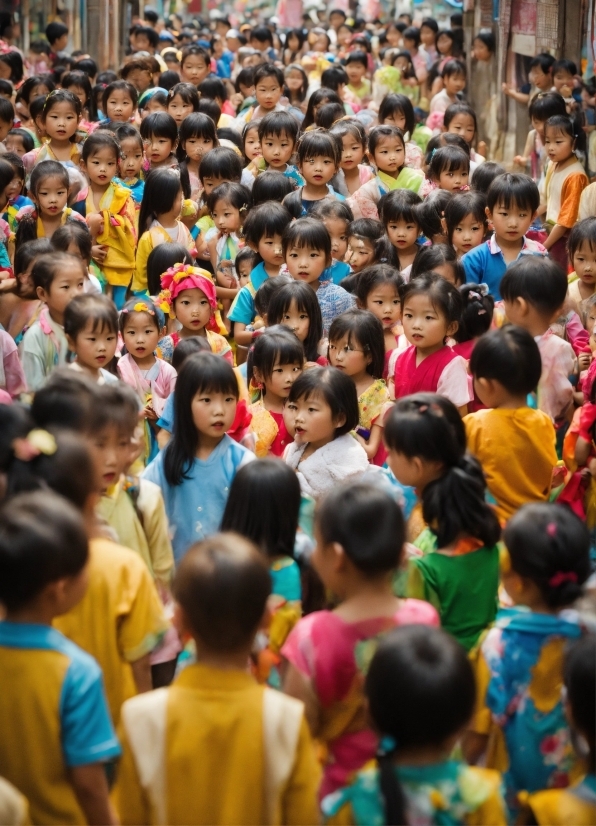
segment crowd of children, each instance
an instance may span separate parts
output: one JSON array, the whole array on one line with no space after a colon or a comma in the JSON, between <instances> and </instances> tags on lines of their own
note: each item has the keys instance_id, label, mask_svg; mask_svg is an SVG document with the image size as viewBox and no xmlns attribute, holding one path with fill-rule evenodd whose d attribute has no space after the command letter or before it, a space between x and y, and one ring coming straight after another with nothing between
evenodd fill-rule
<instances>
[{"instance_id":1,"label":"crowd of children","mask_svg":"<svg viewBox=\"0 0 596 826\"><path fill-rule=\"evenodd\" d=\"M593 132L596 88L580 79L574 62L541 54L531 61L527 87L501 89L528 110L533 130L510 172L493 160L487 116L468 85L460 14L443 30L433 18L369 25L334 7L317 21L297 19L294 0L279 0L277 26L245 24L238 31L216 14L208 28L173 17L165 27L150 7L130 31L130 49L118 72L101 71L89 56L64 53L69 31L56 21L27 54L0 42L0 823L88 824L590 824L596 822L596 191ZM480 30L471 59L490 64L496 46L491 31Z\"/></svg>"}]
</instances>

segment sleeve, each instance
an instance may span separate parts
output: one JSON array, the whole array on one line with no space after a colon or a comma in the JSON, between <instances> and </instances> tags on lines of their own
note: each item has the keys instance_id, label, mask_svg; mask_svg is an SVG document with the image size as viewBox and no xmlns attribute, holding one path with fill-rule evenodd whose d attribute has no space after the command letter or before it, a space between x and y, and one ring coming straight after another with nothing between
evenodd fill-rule
<instances>
[{"instance_id":1,"label":"sleeve","mask_svg":"<svg viewBox=\"0 0 596 826\"><path fill-rule=\"evenodd\" d=\"M576 355L578 355L585 351L585 348L589 347L590 335L584 328L578 315L576 312L571 312L568 316L566 326L566 333L569 341Z\"/></svg>"},{"instance_id":2,"label":"sleeve","mask_svg":"<svg viewBox=\"0 0 596 826\"><path fill-rule=\"evenodd\" d=\"M163 491L165 484L165 480L163 476L163 452L160 452L155 459L152 460L142 473L142 478L147 479L157 485Z\"/></svg>"},{"instance_id":3,"label":"sleeve","mask_svg":"<svg viewBox=\"0 0 596 826\"><path fill-rule=\"evenodd\" d=\"M172 578L174 567L174 559L172 546L169 535L168 521L161 490L147 480L140 480L140 495L137 503L143 515L143 526L148 542L152 567L156 578L162 582L168 584Z\"/></svg>"},{"instance_id":4,"label":"sleeve","mask_svg":"<svg viewBox=\"0 0 596 826\"><path fill-rule=\"evenodd\" d=\"M580 199L578 217L579 221L596 214L596 183L593 183L584 189L581 195Z\"/></svg>"},{"instance_id":5,"label":"sleeve","mask_svg":"<svg viewBox=\"0 0 596 826\"><path fill-rule=\"evenodd\" d=\"M5 270L10 270L12 273L12 266L6 245L3 241L0 244L0 269Z\"/></svg>"},{"instance_id":6,"label":"sleeve","mask_svg":"<svg viewBox=\"0 0 596 826\"><path fill-rule=\"evenodd\" d=\"M23 340L23 348L21 360L27 386L30 392L34 392L41 387L46 377L45 362L44 356L39 344L36 326L35 325L27 331Z\"/></svg>"},{"instance_id":7,"label":"sleeve","mask_svg":"<svg viewBox=\"0 0 596 826\"><path fill-rule=\"evenodd\" d=\"M26 392L27 386L23 368L19 359L17 348L10 336L6 335L6 342L3 335L2 345L4 355L3 362L5 377L6 389L12 398L16 398L22 393Z\"/></svg>"},{"instance_id":8,"label":"sleeve","mask_svg":"<svg viewBox=\"0 0 596 826\"><path fill-rule=\"evenodd\" d=\"M131 552L123 578L118 608L119 621L118 628L119 647L125 660L129 662L134 662L152 651L157 645L169 626L163 611L163 607L148 569L138 556Z\"/></svg>"},{"instance_id":9,"label":"sleeve","mask_svg":"<svg viewBox=\"0 0 596 826\"><path fill-rule=\"evenodd\" d=\"M461 262L464 268L466 279L466 283L473 283L478 284L482 283L484 270L482 259L475 249L464 255L461 260Z\"/></svg>"},{"instance_id":10,"label":"sleeve","mask_svg":"<svg viewBox=\"0 0 596 826\"><path fill-rule=\"evenodd\" d=\"M301 824L316 824L320 822L318 803L318 790L321 777L320 768L306 720L303 716L296 748L296 756L292 771L282 797L282 822L288 826L301 826Z\"/></svg>"},{"instance_id":11,"label":"sleeve","mask_svg":"<svg viewBox=\"0 0 596 826\"><path fill-rule=\"evenodd\" d=\"M282 656L298 670L301 674L310 679L314 680L315 672L314 653L312 643L312 628L319 615L315 613L306 616L299 620L290 633L284 644L281 652Z\"/></svg>"},{"instance_id":12,"label":"sleeve","mask_svg":"<svg viewBox=\"0 0 596 826\"><path fill-rule=\"evenodd\" d=\"M74 767L107 761L120 755L120 747L115 734L108 709L100 667L90 656L80 652L78 657L72 659L63 683L60 709L62 745L67 766Z\"/></svg>"},{"instance_id":13,"label":"sleeve","mask_svg":"<svg viewBox=\"0 0 596 826\"><path fill-rule=\"evenodd\" d=\"M133 826L140 824L147 824L151 822L151 808L146 794L140 782L132 749L129 743L124 726L122 726L122 757L118 766L117 782L114 793L114 800L122 824L129 824Z\"/></svg>"},{"instance_id":14,"label":"sleeve","mask_svg":"<svg viewBox=\"0 0 596 826\"><path fill-rule=\"evenodd\" d=\"M151 237L149 232L145 232L141 237L139 241L136 253L136 261L131 288L134 294L146 293L148 288L147 279L147 263L148 257L151 251Z\"/></svg>"},{"instance_id":15,"label":"sleeve","mask_svg":"<svg viewBox=\"0 0 596 826\"><path fill-rule=\"evenodd\" d=\"M172 393L167 399L160 418L157 423L159 427L171 433L173 431L174 409L174 394ZM156 481L152 479L151 481Z\"/></svg>"},{"instance_id":16,"label":"sleeve","mask_svg":"<svg viewBox=\"0 0 596 826\"><path fill-rule=\"evenodd\" d=\"M228 315L229 320L235 322L243 323L247 325L253 321L255 317L254 302L252 297L245 285L239 292L234 300Z\"/></svg>"},{"instance_id":17,"label":"sleeve","mask_svg":"<svg viewBox=\"0 0 596 826\"><path fill-rule=\"evenodd\" d=\"M563 183L561 194L561 208L557 219L557 223L569 229L573 227L577 220L581 195L588 182L587 177L582 173L573 173L567 177Z\"/></svg>"},{"instance_id":18,"label":"sleeve","mask_svg":"<svg viewBox=\"0 0 596 826\"><path fill-rule=\"evenodd\" d=\"M364 218L379 220L377 205L380 198L376 178L374 178L359 188L353 195L348 198L346 202L352 210L355 219Z\"/></svg>"},{"instance_id":19,"label":"sleeve","mask_svg":"<svg viewBox=\"0 0 596 826\"><path fill-rule=\"evenodd\" d=\"M461 407L468 404L473 397L470 394L467 367L465 360L461 357L457 357L448 364L443 371L440 377L437 388L437 393L449 399L457 407Z\"/></svg>"}]
</instances>

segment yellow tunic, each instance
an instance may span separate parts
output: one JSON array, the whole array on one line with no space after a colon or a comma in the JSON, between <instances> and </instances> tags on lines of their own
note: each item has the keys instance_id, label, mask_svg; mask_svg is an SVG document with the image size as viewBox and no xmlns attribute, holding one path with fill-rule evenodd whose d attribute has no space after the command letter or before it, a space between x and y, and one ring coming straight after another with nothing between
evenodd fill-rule
<instances>
[{"instance_id":1,"label":"yellow tunic","mask_svg":"<svg viewBox=\"0 0 596 826\"><path fill-rule=\"evenodd\" d=\"M523 802L527 803L532 812L537 823L541 826L594 826L596 822L596 805L580 798L573 790L580 784L575 784L567 789L551 789L538 792L531 795L524 795Z\"/></svg>"},{"instance_id":2,"label":"yellow tunic","mask_svg":"<svg viewBox=\"0 0 596 826\"><path fill-rule=\"evenodd\" d=\"M197 663L183 670L171 687L138 696L124 705L123 712L123 753L116 791L116 803L123 824L245 824L315 824L319 822L317 791L319 776L315 755L301 703L257 684L248 673L237 670L219 670Z\"/></svg>"},{"instance_id":3,"label":"yellow tunic","mask_svg":"<svg viewBox=\"0 0 596 826\"><path fill-rule=\"evenodd\" d=\"M139 239L136 254L136 263L131 288L134 293L140 293L146 291L148 287L147 280L147 261L150 254L154 248L162 243L173 243L173 240L166 230L159 225L155 225L149 230L143 233ZM195 243L187 227L180 221L178 221L178 235L181 240L180 242L191 252L195 249Z\"/></svg>"},{"instance_id":4,"label":"yellow tunic","mask_svg":"<svg viewBox=\"0 0 596 826\"><path fill-rule=\"evenodd\" d=\"M129 190L111 182L106 191L102 196L97 210L90 189L86 203L86 215L101 213L104 223L103 232L96 238L96 244L108 246L106 258L101 268L109 284L116 286L126 286L130 284L135 266L135 248L136 244L135 211L134 202Z\"/></svg>"},{"instance_id":5,"label":"yellow tunic","mask_svg":"<svg viewBox=\"0 0 596 826\"><path fill-rule=\"evenodd\" d=\"M136 694L131 664L153 651L168 627L162 605L147 567L135 552L104 538L94 538L90 542L89 586L83 599L70 611L54 620L53 625L70 639L95 658L103 671L109 708L115 725L119 722L122 703Z\"/></svg>"}]
</instances>

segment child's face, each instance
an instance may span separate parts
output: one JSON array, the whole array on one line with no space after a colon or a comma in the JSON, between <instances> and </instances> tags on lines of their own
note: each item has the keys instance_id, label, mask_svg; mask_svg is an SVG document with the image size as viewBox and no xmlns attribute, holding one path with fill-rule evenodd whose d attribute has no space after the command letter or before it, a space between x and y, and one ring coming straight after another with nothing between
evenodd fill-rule
<instances>
[{"instance_id":1,"label":"child's face","mask_svg":"<svg viewBox=\"0 0 596 826\"><path fill-rule=\"evenodd\" d=\"M240 287L244 286L249 282L250 274L252 267L252 263L248 260L242 261L236 266L239 282Z\"/></svg>"},{"instance_id":2,"label":"child's face","mask_svg":"<svg viewBox=\"0 0 596 826\"><path fill-rule=\"evenodd\" d=\"M293 299L288 309L282 315L280 323L292 330L300 341L304 342L308 336L310 319L307 312L299 309L296 300Z\"/></svg>"},{"instance_id":3,"label":"child's face","mask_svg":"<svg viewBox=\"0 0 596 826\"><path fill-rule=\"evenodd\" d=\"M68 189L61 179L55 176L51 176L43 179L38 189L33 198L38 205L42 217L55 217L63 211L67 203Z\"/></svg>"},{"instance_id":4,"label":"child's face","mask_svg":"<svg viewBox=\"0 0 596 826\"><path fill-rule=\"evenodd\" d=\"M460 167L454 170L445 169L440 172L438 182L439 188L452 192L458 192L468 186L469 174L469 168Z\"/></svg>"},{"instance_id":5,"label":"child's face","mask_svg":"<svg viewBox=\"0 0 596 826\"><path fill-rule=\"evenodd\" d=\"M573 256L572 264L578 277L583 283L592 287L596 284L596 250L588 241L584 241L576 251Z\"/></svg>"},{"instance_id":6,"label":"child's face","mask_svg":"<svg viewBox=\"0 0 596 826\"><path fill-rule=\"evenodd\" d=\"M23 188L23 181L19 174L15 174L11 182L5 190L5 192L8 198L9 199L18 197L21 193Z\"/></svg>"},{"instance_id":7,"label":"child's face","mask_svg":"<svg viewBox=\"0 0 596 826\"><path fill-rule=\"evenodd\" d=\"M285 78L286 85L288 89L292 92L299 92L304 84L304 79L301 72L296 69L293 69L286 73Z\"/></svg>"},{"instance_id":8,"label":"child's face","mask_svg":"<svg viewBox=\"0 0 596 826\"><path fill-rule=\"evenodd\" d=\"M278 359L273 367L271 375L267 378L261 377L261 380L265 387L267 393L273 394L282 399L287 399L293 384L302 372L303 368L302 363L281 364Z\"/></svg>"},{"instance_id":9,"label":"child's face","mask_svg":"<svg viewBox=\"0 0 596 826\"><path fill-rule=\"evenodd\" d=\"M503 204L496 204L491 213L487 206L486 213L488 218L492 223L498 240L503 239L507 242L512 243L520 240L527 232L532 222L534 216L531 210L520 207L512 201L508 210Z\"/></svg>"},{"instance_id":10,"label":"child's face","mask_svg":"<svg viewBox=\"0 0 596 826\"><path fill-rule=\"evenodd\" d=\"M473 51L472 56L477 60L482 62L486 62L490 61L491 56L491 52L485 43L481 39L476 38L473 42Z\"/></svg>"},{"instance_id":11,"label":"child's face","mask_svg":"<svg viewBox=\"0 0 596 826\"><path fill-rule=\"evenodd\" d=\"M193 108L192 104L183 100L180 94L176 94L168 101L167 111L173 118L179 128L184 119L193 112Z\"/></svg>"},{"instance_id":12,"label":"child's face","mask_svg":"<svg viewBox=\"0 0 596 826\"><path fill-rule=\"evenodd\" d=\"M457 323L448 325L445 318L435 307L428 296L423 294L416 294L405 298L402 314L402 324L407 340L419 349L428 350L441 345L446 337L457 331Z\"/></svg>"},{"instance_id":13,"label":"child's face","mask_svg":"<svg viewBox=\"0 0 596 826\"><path fill-rule=\"evenodd\" d=\"M124 179L130 179L138 176L141 170L143 161L143 151L142 146L137 139L132 137L121 140L121 149L120 168L121 174Z\"/></svg>"},{"instance_id":14,"label":"child's face","mask_svg":"<svg viewBox=\"0 0 596 826\"><path fill-rule=\"evenodd\" d=\"M29 96L29 101L33 100L39 96L47 96L50 91L46 84L40 83L32 87Z\"/></svg>"},{"instance_id":15,"label":"child's face","mask_svg":"<svg viewBox=\"0 0 596 826\"><path fill-rule=\"evenodd\" d=\"M325 253L321 250L317 250L310 247L299 247L293 246L288 248L286 255L286 263L290 274L293 279L313 285L314 286L325 269L331 263L326 258Z\"/></svg>"},{"instance_id":16,"label":"child's face","mask_svg":"<svg viewBox=\"0 0 596 826\"><path fill-rule=\"evenodd\" d=\"M140 111L141 120L143 120L151 114L157 112L167 111L167 107L157 98L157 94L155 96L149 99L144 106Z\"/></svg>"},{"instance_id":17,"label":"child's face","mask_svg":"<svg viewBox=\"0 0 596 826\"><path fill-rule=\"evenodd\" d=\"M374 245L370 240L363 238L354 236L350 236L348 240L348 248L346 256L346 261L350 266L353 272L358 273L374 261Z\"/></svg>"},{"instance_id":18,"label":"child's face","mask_svg":"<svg viewBox=\"0 0 596 826\"><path fill-rule=\"evenodd\" d=\"M267 111L274 110L281 97L282 89L278 81L275 77L263 77L256 83L255 88L256 99L261 109Z\"/></svg>"},{"instance_id":19,"label":"child's face","mask_svg":"<svg viewBox=\"0 0 596 826\"><path fill-rule=\"evenodd\" d=\"M403 142L398 136L388 136L381 138L376 146L374 153L374 159L375 163L380 170L396 178L405 162L405 150Z\"/></svg>"},{"instance_id":20,"label":"child's face","mask_svg":"<svg viewBox=\"0 0 596 826\"><path fill-rule=\"evenodd\" d=\"M144 312L130 312L126 314L126 320L122 332L122 337L125 345L132 358L136 360L142 360L149 357L154 351L157 345L159 338L159 331L154 317Z\"/></svg>"},{"instance_id":21,"label":"child's face","mask_svg":"<svg viewBox=\"0 0 596 826\"><path fill-rule=\"evenodd\" d=\"M253 160L261 155L261 146L257 128L252 128L245 134L244 147L245 155L249 160Z\"/></svg>"},{"instance_id":22,"label":"child's face","mask_svg":"<svg viewBox=\"0 0 596 826\"><path fill-rule=\"evenodd\" d=\"M150 138L144 140L143 143L146 156L150 161L152 165L157 165L166 161L174 150L175 145L170 138L151 135Z\"/></svg>"},{"instance_id":23,"label":"child's face","mask_svg":"<svg viewBox=\"0 0 596 826\"><path fill-rule=\"evenodd\" d=\"M205 194L208 195L219 185L225 181L225 179L211 176L207 176L202 179L202 182Z\"/></svg>"},{"instance_id":24,"label":"child's face","mask_svg":"<svg viewBox=\"0 0 596 826\"><path fill-rule=\"evenodd\" d=\"M445 89L448 95L452 96L452 97L463 91L466 85L466 76L462 73L457 73L444 77L443 80Z\"/></svg>"},{"instance_id":25,"label":"child's face","mask_svg":"<svg viewBox=\"0 0 596 826\"><path fill-rule=\"evenodd\" d=\"M118 89L111 92L106 103L106 114L109 119L116 121L127 121L133 116L134 110L134 105L129 93L125 90Z\"/></svg>"},{"instance_id":26,"label":"child's face","mask_svg":"<svg viewBox=\"0 0 596 826\"><path fill-rule=\"evenodd\" d=\"M15 109L16 113L20 120L23 127L32 128L34 124L33 120L27 107L22 101L18 101L15 105ZM12 151L18 151L13 149Z\"/></svg>"},{"instance_id":27,"label":"child's face","mask_svg":"<svg viewBox=\"0 0 596 826\"><path fill-rule=\"evenodd\" d=\"M410 250L415 244L420 232L420 228L414 221L399 220L389 221L386 227L387 234L391 244L399 251L403 251Z\"/></svg>"},{"instance_id":28,"label":"child's face","mask_svg":"<svg viewBox=\"0 0 596 826\"><path fill-rule=\"evenodd\" d=\"M431 47L433 50L435 47L435 42L436 36L434 31L427 26L423 25L420 28L420 36L422 44L426 47Z\"/></svg>"},{"instance_id":29,"label":"child's face","mask_svg":"<svg viewBox=\"0 0 596 826\"><path fill-rule=\"evenodd\" d=\"M331 366L335 367L351 377L359 377L366 373L366 369L372 359L371 355L366 353L360 343L348 334L346 334L340 339L334 340L330 340L328 350L328 356Z\"/></svg>"},{"instance_id":30,"label":"child's face","mask_svg":"<svg viewBox=\"0 0 596 826\"><path fill-rule=\"evenodd\" d=\"M139 94L139 95L151 87L153 79L151 72L146 69L136 68L129 72L126 78L127 81L132 84Z\"/></svg>"},{"instance_id":31,"label":"child's face","mask_svg":"<svg viewBox=\"0 0 596 826\"><path fill-rule=\"evenodd\" d=\"M212 310L207 297L203 291L197 288L185 290L175 299L174 306L177 320L182 324L183 328L191 333L196 335L204 333L204 329L209 322Z\"/></svg>"},{"instance_id":32,"label":"child's face","mask_svg":"<svg viewBox=\"0 0 596 826\"><path fill-rule=\"evenodd\" d=\"M283 170L290 159L294 150L294 142L285 132L281 132L278 136L273 134L264 135L261 144L261 150L263 158L273 170Z\"/></svg>"},{"instance_id":33,"label":"child's face","mask_svg":"<svg viewBox=\"0 0 596 826\"><path fill-rule=\"evenodd\" d=\"M117 482L121 474L127 470L131 454L133 434L114 425L108 425L102 430L88 437L88 444L95 467L96 478L98 479L101 495L105 494L109 488Z\"/></svg>"},{"instance_id":34,"label":"child's face","mask_svg":"<svg viewBox=\"0 0 596 826\"><path fill-rule=\"evenodd\" d=\"M238 400L236 396L224 393L204 390L196 393L192 400L191 407L194 425L202 437L218 442L232 426L235 417Z\"/></svg>"},{"instance_id":35,"label":"child's face","mask_svg":"<svg viewBox=\"0 0 596 826\"><path fill-rule=\"evenodd\" d=\"M453 43L452 39L444 34L439 34L436 44L437 51L444 56L450 55L451 53Z\"/></svg>"},{"instance_id":36,"label":"child's face","mask_svg":"<svg viewBox=\"0 0 596 826\"><path fill-rule=\"evenodd\" d=\"M325 445L334 439L336 429L342 426L345 422L345 416L342 414L335 420L330 407L321 394L314 394L308 397L304 397L292 402L287 402L284 408L284 422L289 432L294 434L294 439L297 445L309 444L316 449Z\"/></svg>"},{"instance_id":37,"label":"child's face","mask_svg":"<svg viewBox=\"0 0 596 826\"><path fill-rule=\"evenodd\" d=\"M44 126L48 136L52 139L62 141L66 141L70 139L76 131L78 124L78 119L74 108L67 100L56 104L46 113Z\"/></svg>"},{"instance_id":38,"label":"child's face","mask_svg":"<svg viewBox=\"0 0 596 826\"><path fill-rule=\"evenodd\" d=\"M399 56L401 57L396 58L393 65L397 68L403 73L407 72L409 68L409 63L410 63L409 59L404 56Z\"/></svg>"},{"instance_id":39,"label":"child's face","mask_svg":"<svg viewBox=\"0 0 596 826\"><path fill-rule=\"evenodd\" d=\"M60 322L66 307L75 296L81 294L84 289L84 277L80 262L73 259L73 262L62 265L59 273L52 282L47 292L41 287L37 287L37 296L48 305L56 320Z\"/></svg>"},{"instance_id":40,"label":"child's face","mask_svg":"<svg viewBox=\"0 0 596 826\"><path fill-rule=\"evenodd\" d=\"M556 73L553 76L553 85L557 92L561 93L565 97L569 96L573 88L573 75L565 69L558 69Z\"/></svg>"},{"instance_id":41,"label":"child's face","mask_svg":"<svg viewBox=\"0 0 596 826\"><path fill-rule=\"evenodd\" d=\"M91 184L99 186L108 186L111 181L116 175L118 171L118 160L112 148L108 147L102 147L92 155L85 161L81 160L81 168L88 177Z\"/></svg>"},{"instance_id":42,"label":"child's face","mask_svg":"<svg viewBox=\"0 0 596 826\"><path fill-rule=\"evenodd\" d=\"M347 171L355 170L362 161L364 156L364 148L360 140L351 134L347 134L342 137L342 147L341 168Z\"/></svg>"},{"instance_id":43,"label":"child's face","mask_svg":"<svg viewBox=\"0 0 596 826\"><path fill-rule=\"evenodd\" d=\"M530 83L532 84L542 91L548 91L554 83L550 72L545 73L540 66L535 66L530 69L528 76Z\"/></svg>"},{"instance_id":44,"label":"child's face","mask_svg":"<svg viewBox=\"0 0 596 826\"><path fill-rule=\"evenodd\" d=\"M474 118L470 115L465 113L461 113L452 118L448 128L447 132L460 135L470 145L474 139L475 131Z\"/></svg>"},{"instance_id":45,"label":"child's face","mask_svg":"<svg viewBox=\"0 0 596 826\"><path fill-rule=\"evenodd\" d=\"M264 262L272 267L280 267L284 262L283 256L282 239L281 235L277 234L273 236L268 236L261 238L255 251L260 255Z\"/></svg>"},{"instance_id":46,"label":"child's face","mask_svg":"<svg viewBox=\"0 0 596 826\"><path fill-rule=\"evenodd\" d=\"M221 234L236 232L241 226L240 214L238 209L228 202L220 199L216 203L212 212L212 218L216 227Z\"/></svg>"},{"instance_id":47,"label":"child's face","mask_svg":"<svg viewBox=\"0 0 596 826\"><path fill-rule=\"evenodd\" d=\"M300 171L306 182L316 186L322 186L328 184L337 171L335 159L329 156L322 155L318 155L312 158L306 158L300 166Z\"/></svg>"},{"instance_id":48,"label":"child's face","mask_svg":"<svg viewBox=\"0 0 596 826\"><path fill-rule=\"evenodd\" d=\"M332 258L339 261L343 261L347 251L347 232L348 222L344 219L332 217L324 217L324 223L331 239L331 248Z\"/></svg>"},{"instance_id":49,"label":"child's face","mask_svg":"<svg viewBox=\"0 0 596 826\"><path fill-rule=\"evenodd\" d=\"M544 142L546 151L551 162L562 162L568 159L571 155L574 149L575 141L571 136L558 127L545 127L545 138Z\"/></svg>"},{"instance_id":50,"label":"child's face","mask_svg":"<svg viewBox=\"0 0 596 826\"><path fill-rule=\"evenodd\" d=\"M382 282L374 287L367 296L365 309L373 313L381 322L385 329L390 329L400 319L400 301L398 293L394 285L389 282Z\"/></svg>"},{"instance_id":51,"label":"child's face","mask_svg":"<svg viewBox=\"0 0 596 826\"><path fill-rule=\"evenodd\" d=\"M544 133L546 121L542 120L539 120L532 116L531 121L532 127L535 129L540 138L544 141Z\"/></svg>"},{"instance_id":52,"label":"child's face","mask_svg":"<svg viewBox=\"0 0 596 826\"><path fill-rule=\"evenodd\" d=\"M7 137L8 133L14 126L14 122L8 122L0 120L0 141L4 141Z\"/></svg>"},{"instance_id":53,"label":"child's face","mask_svg":"<svg viewBox=\"0 0 596 826\"><path fill-rule=\"evenodd\" d=\"M204 57L197 55L189 55L181 66L181 81L191 83L197 86L209 75L210 67L206 62Z\"/></svg>"},{"instance_id":54,"label":"child's face","mask_svg":"<svg viewBox=\"0 0 596 826\"><path fill-rule=\"evenodd\" d=\"M89 320L84 328L77 336L75 340L69 339L69 348L76 353L78 363L93 370L98 370L107 366L114 357L117 345L117 332L105 326L100 329L94 329L94 320Z\"/></svg>"},{"instance_id":55,"label":"child's face","mask_svg":"<svg viewBox=\"0 0 596 826\"><path fill-rule=\"evenodd\" d=\"M472 213L468 213L456 226L452 235L452 243L458 253L463 254L482 243L485 232L484 222L478 220Z\"/></svg>"},{"instance_id":56,"label":"child's face","mask_svg":"<svg viewBox=\"0 0 596 826\"><path fill-rule=\"evenodd\" d=\"M347 25L343 25L338 28L337 33L337 41L339 46L346 46L350 41L352 36L352 32Z\"/></svg>"},{"instance_id":57,"label":"child's face","mask_svg":"<svg viewBox=\"0 0 596 826\"><path fill-rule=\"evenodd\" d=\"M395 126L404 131L406 126L406 118L403 112L399 110L395 110L384 118L382 125L390 125Z\"/></svg>"},{"instance_id":58,"label":"child's face","mask_svg":"<svg viewBox=\"0 0 596 826\"><path fill-rule=\"evenodd\" d=\"M345 69L348 76L350 85L355 86L360 86L366 73L366 68L361 62L352 62L345 66Z\"/></svg>"},{"instance_id":59,"label":"child's face","mask_svg":"<svg viewBox=\"0 0 596 826\"><path fill-rule=\"evenodd\" d=\"M8 135L5 139L5 145L8 152L13 152L22 157L26 152L23 142L22 136L18 135Z\"/></svg>"},{"instance_id":60,"label":"child's face","mask_svg":"<svg viewBox=\"0 0 596 826\"><path fill-rule=\"evenodd\" d=\"M79 100L81 104L81 107L85 107L87 103L87 96L85 91L82 87L78 86L72 86L68 87L68 91L72 92Z\"/></svg>"},{"instance_id":61,"label":"child's face","mask_svg":"<svg viewBox=\"0 0 596 826\"><path fill-rule=\"evenodd\" d=\"M452 263L446 262L444 263L433 267L433 271L439 275L444 279L457 288L459 285L454 267Z\"/></svg>"},{"instance_id":62,"label":"child's face","mask_svg":"<svg viewBox=\"0 0 596 826\"><path fill-rule=\"evenodd\" d=\"M214 148L213 140L207 137L195 135L195 136L188 138L183 145L183 149L190 160L199 163L207 152Z\"/></svg>"}]
</instances>

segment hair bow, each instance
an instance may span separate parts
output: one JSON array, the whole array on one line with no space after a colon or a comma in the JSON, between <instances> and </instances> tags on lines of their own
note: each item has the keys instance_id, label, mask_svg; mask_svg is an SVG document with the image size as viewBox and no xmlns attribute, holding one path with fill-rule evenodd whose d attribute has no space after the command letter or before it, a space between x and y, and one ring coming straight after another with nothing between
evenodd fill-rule
<instances>
[{"instance_id":1,"label":"hair bow","mask_svg":"<svg viewBox=\"0 0 596 826\"><path fill-rule=\"evenodd\" d=\"M577 583L578 579L576 572L568 571L569 572L558 571L550 578L548 582L551 587L555 588L567 582Z\"/></svg>"},{"instance_id":2,"label":"hair bow","mask_svg":"<svg viewBox=\"0 0 596 826\"><path fill-rule=\"evenodd\" d=\"M13 451L16 458L22 461L28 462L42 454L49 456L53 455L57 449L57 444L53 435L47 431L42 429L32 429L26 437L15 439L12 444Z\"/></svg>"}]
</instances>

